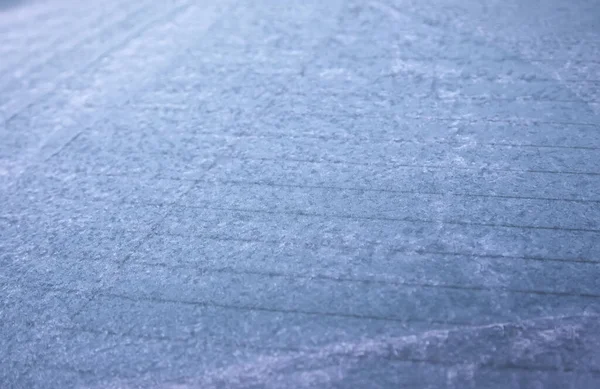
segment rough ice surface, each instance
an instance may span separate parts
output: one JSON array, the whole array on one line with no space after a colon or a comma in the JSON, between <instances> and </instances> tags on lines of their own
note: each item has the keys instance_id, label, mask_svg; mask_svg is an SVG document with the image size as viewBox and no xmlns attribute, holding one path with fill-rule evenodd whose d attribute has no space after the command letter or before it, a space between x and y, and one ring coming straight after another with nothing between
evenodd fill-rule
<instances>
[{"instance_id":1,"label":"rough ice surface","mask_svg":"<svg viewBox=\"0 0 600 389\"><path fill-rule=\"evenodd\" d=\"M593 0L287 0L201 0L137 1L4 0L0 2L0 388L188 389L193 388L600 388L600 2Z\"/></svg>"}]
</instances>

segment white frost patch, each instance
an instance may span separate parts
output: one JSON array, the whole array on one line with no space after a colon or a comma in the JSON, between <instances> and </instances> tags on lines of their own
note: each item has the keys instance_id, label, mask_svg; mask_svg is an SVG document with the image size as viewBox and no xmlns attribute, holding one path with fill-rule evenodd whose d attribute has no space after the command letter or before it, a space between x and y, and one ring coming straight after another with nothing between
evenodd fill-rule
<instances>
[{"instance_id":1,"label":"white frost patch","mask_svg":"<svg viewBox=\"0 0 600 389\"><path fill-rule=\"evenodd\" d=\"M203 376L175 385L159 385L154 387L158 389L211 388L241 388L245 387L284 388L319 387L343 380L352 369L361 368L361 364L367 359L385 361L427 361L432 359L446 368L446 381L450 384L458 382L473 382L478 370L487 366L495 367L516 364L537 366L541 363L535 357L555 354L557 363L562 363L563 351L567 358L577 358L573 353L586 352L600 346L597 332L600 321L600 316L586 315L577 317L557 316L511 323L499 323L442 330L427 331L413 335L393 337L385 336L332 344L317 348L273 355L259 355L250 363L244 363L206 372ZM585 344L586 350L573 351L575 345ZM119 384L108 388L131 388ZM562 366L549 366L558 369Z\"/></svg>"},{"instance_id":2,"label":"white frost patch","mask_svg":"<svg viewBox=\"0 0 600 389\"><path fill-rule=\"evenodd\" d=\"M354 77L352 77L352 73L348 70L343 68L330 68L332 69L327 69L321 72L320 72L319 76L322 78L327 79L339 79L350 80Z\"/></svg>"}]
</instances>

